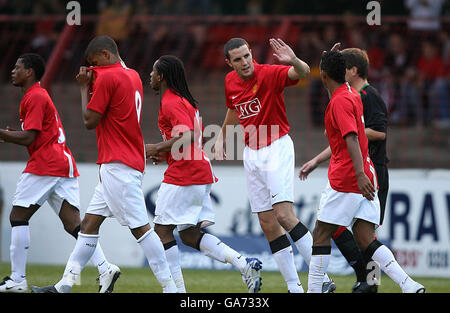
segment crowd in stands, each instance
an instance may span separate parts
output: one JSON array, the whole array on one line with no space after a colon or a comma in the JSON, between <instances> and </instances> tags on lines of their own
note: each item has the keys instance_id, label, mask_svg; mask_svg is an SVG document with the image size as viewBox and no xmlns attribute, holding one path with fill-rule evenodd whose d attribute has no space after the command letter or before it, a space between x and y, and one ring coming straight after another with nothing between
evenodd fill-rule
<instances>
[{"instance_id":1,"label":"crowd in stands","mask_svg":"<svg viewBox=\"0 0 450 313\"><path fill-rule=\"evenodd\" d=\"M308 84L313 124L322 126L323 106L326 96L319 80L317 67L321 51L329 49L336 41L340 41L343 47L358 47L367 50L370 60L369 81L379 89L388 106L391 123L405 125L433 125L450 129L450 22L441 22L440 17L450 16L450 0L424 0L380 1L383 14L407 16L407 21L382 23L374 28L351 18L356 14L367 11L364 4L369 1L347 0L304 2L300 5L294 0L269 1L265 0L230 0L226 1L210 0L102 0L96 1L80 0L82 14L98 14L98 20L93 30L97 34L108 34L117 41L123 55L133 67L150 69L155 58L162 53L176 53L184 60L187 66L204 67L207 71L226 70L222 53L223 43L231 36L243 36L251 43L255 57L260 62L267 62L270 50L267 40L278 28L267 22L212 25L205 23L175 25L160 23L154 26L144 22L131 22L134 16L167 15L237 14L243 15L280 14L321 14L342 15L341 21L331 23L291 23L284 39L296 50L296 54L313 66L311 78ZM28 1L24 0L0 0L0 14L13 15L42 15L63 14L67 12L63 1L53 0ZM61 30L50 18L43 18L36 22L30 49L41 54L48 59ZM79 47L80 51L67 55L73 65L78 66L72 58L82 56L83 47Z\"/></svg>"}]
</instances>

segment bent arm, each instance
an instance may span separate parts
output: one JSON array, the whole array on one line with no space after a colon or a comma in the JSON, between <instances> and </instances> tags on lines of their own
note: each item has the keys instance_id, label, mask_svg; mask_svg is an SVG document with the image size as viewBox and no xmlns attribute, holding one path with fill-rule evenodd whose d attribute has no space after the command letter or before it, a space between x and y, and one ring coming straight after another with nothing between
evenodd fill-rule
<instances>
[{"instance_id":1,"label":"bent arm","mask_svg":"<svg viewBox=\"0 0 450 313\"><path fill-rule=\"evenodd\" d=\"M347 147L350 156L352 160L355 173L357 179L358 187L361 192L363 196L369 200L373 200L375 195L375 189L371 182L367 176L364 171L364 167L363 160L359 144L358 137L354 132L348 134L344 137Z\"/></svg>"},{"instance_id":2,"label":"bent arm","mask_svg":"<svg viewBox=\"0 0 450 313\"><path fill-rule=\"evenodd\" d=\"M386 137L386 133L378 131L376 131L370 128L365 128L365 133L369 141L380 141L385 139Z\"/></svg>"},{"instance_id":3,"label":"bent arm","mask_svg":"<svg viewBox=\"0 0 450 313\"><path fill-rule=\"evenodd\" d=\"M156 156L156 155L162 152L170 152L174 145L181 147L191 144L194 140L194 131L190 130L183 133L170 139L171 140L164 141L154 144L145 144L146 155L147 159L148 157Z\"/></svg>"},{"instance_id":4,"label":"bent arm","mask_svg":"<svg viewBox=\"0 0 450 313\"><path fill-rule=\"evenodd\" d=\"M92 129L96 128L98 124L99 124L102 117L102 115L97 112L96 112L86 108L89 102L89 88L87 87L82 87L80 91L81 93L82 116L84 124L87 129Z\"/></svg>"},{"instance_id":5,"label":"bent arm","mask_svg":"<svg viewBox=\"0 0 450 313\"><path fill-rule=\"evenodd\" d=\"M301 60L297 57L295 57L291 62L291 67L288 71L288 75L289 79L293 80L297 80L302 78L306 78L310 73L310 68L307 63Z\"/></svg>"},{"instance_id":6,"label":"bent arm","mask_svg":"<svg viewBox=\"0 0 450 313\"><path fill-rule=\"evenodd\" d=\"M8 142L25 146L29 146L33 142L36 137L38 133L39 132L35 130L17 131L13 131L2 129L0 129L0 139L6 142Z\"/></svg>"}]
</instances>

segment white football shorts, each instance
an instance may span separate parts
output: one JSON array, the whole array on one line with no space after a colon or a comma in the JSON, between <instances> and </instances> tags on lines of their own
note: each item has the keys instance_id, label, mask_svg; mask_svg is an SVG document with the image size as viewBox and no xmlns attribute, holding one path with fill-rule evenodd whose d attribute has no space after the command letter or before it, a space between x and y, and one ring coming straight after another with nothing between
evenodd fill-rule
<instances>
[{"instance_id":1,"label":"white football shorts","mask_svg":"<svg viewBox=\"0 0 450 313\"><path fill-rule=\"evenodd\" d=\"M95 189L94 194L88 207L86 213L108 217L114 216L121 225L134 229L149 224L149 218L146 207L142 187L143 173L140 172L122 163L117 162L100 164L100 180Z\"/></svg>"},{"instance_id":2,"label":"white football shorts","mask_svg":"<svg viewBox=\"0 0 450 313\"><path fill-rule=\"evenodd\" d=\"M177 230L182 231L190 227L195 226L200 222L202 228L215 224L215 216L210 195L211 189L211 184L179 186L177 185L162 183L157 194L155 214L154 223L162 225L177 225Z\"/></svg>"},{"instance_id":3,"label":"white football shorts","mask_svg":"<svg viewBox=\"0 0 450 313\"><path fill-rule=\"evenodd\" d=\"M351 226L356 219L361 219L369 222L378 225L380 221L380 205L377 192L373 201L369 201L361 195L363 194L338 192L332 188L329 182L323 192L322 192L318 211L317 218L320 221L332 224L344 226Z\"/></svg>"},{"instance_id":4,"label":"white football shorts","mask_svg":"<svg viewBox=\"0 0 450 313\"><path fill-rule=\"evenodd\" d=\"M47 201L57 215L59 214L63 201L65 200L79 210L80 208L80 200L78 178L73 178L49 176L41 176L29 173L22 173L22 174L17 184L16 191L13 198L12 206L18 206L27 208L32 205L38 204L37 205L42 206Z\"/></svg>"},{"instance_id":5,"label":"white football shorts","mask_svg":"<svg viewBox=\"0 0 450 313\"><path fill-rule=\"evenodd\" d=\"M261 212L271 210L274 204L282 202L294 202L294 172L295 160L294 145L289 134L284 136L273 142L270 145L257 150L253 150L247 146L244 148L243 159L246 177L249 201L253 213Z\"/></svg>"}]
</instances>

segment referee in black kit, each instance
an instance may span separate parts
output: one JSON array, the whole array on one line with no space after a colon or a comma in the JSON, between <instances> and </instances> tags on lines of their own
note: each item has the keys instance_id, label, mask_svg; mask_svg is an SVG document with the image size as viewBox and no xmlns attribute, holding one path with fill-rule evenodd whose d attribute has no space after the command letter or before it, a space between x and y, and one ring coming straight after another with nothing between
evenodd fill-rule
<instances>
[{"instance_id":1,"label":"referee in black kit","mask_svg":"<svg viewBox=\"0 0 450 313\"><path fill-rule=\"evenodd\" d=\"M369 143L369 154L376 170L379 186L378 195L380 203L381 212L380 219L380 226L382 225L384 217L387 196L389 185L389 181L387 165L389 161L387 157L386 148L387 124L387 111L386 106L378 91L374 87L369 84L367 79L368 75L369 59L365 51L357 48L349 48L341 51L346 61L347 71L346 78L350 85L360 93L363 105L365 124L365 130Z\"/></svg>"}]
</instances>

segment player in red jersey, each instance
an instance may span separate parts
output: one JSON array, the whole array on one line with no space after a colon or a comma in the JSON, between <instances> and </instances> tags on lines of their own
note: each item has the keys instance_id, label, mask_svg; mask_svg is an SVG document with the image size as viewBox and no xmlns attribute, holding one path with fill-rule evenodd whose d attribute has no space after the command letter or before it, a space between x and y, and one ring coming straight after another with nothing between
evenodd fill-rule
<instances>
[{"instance_id":1,"label":"player in red jersey","mask_svg":"<svg viewBox=\"0 0 450 313\"><path fill-rule=\"evenodd\" d=\"M155 214L155 230L163 242L171 271L179 292L186 292L182 273L178 258L178 248L173 232L176 227L183 243L222 263L230 263L239 269L250 293L257 293L261 286L261 262L255 258L246 258L228 246L212 234L206 233L200 230L215 223L215 215L210 197L211 185L217 181L209 159L203 150L203 138L202 133L203 127L197 106L197 102L190 93L186 79L183 62L174 56L167 55L161 57L155 62L151 76L151 87L162 95L159 111L158 125L164 141L154 144L146 144L147 156L157 160L161 153L168 153L167 158L168 167L164 175L164 179L158 192Z\"/></svg>"},{"instance_id":2,"label":"player in red jersey","mask_svg":"<svg viewBox=\"0 0 450 313\"><path fill-rule=\"evenodd\" d=\"M286 233L288 233L305 261L308 265L311 257L312 237L308 229L295 216L293 208L293 188L295 156L293 143L288 133L289 127L283 95L284 88L297 84L298 80L309 75L309 66L298 58L289 46L280 39L271 39L270 44L276 58L282 65L259 64L253 60L250 48L247 42L241 38L233 38L224 45L225 62L234 70L225 77L225 91L227 111L220 136L215 145L215 159L222 159L226 152L227 128L240 122L245 134L244 165L246 174L249 200L252 212L258 214L260 225L265 236L269 243L273 256L288 287L289 292L304 292L297 273L291 244ZM336 288L334 282L325 275L324 291L331 292Z\"/></svg>"},{"instance_id":3,"label":"player in red jersey","mask_svg":"<svg viewBox=\"0 0 450 313\"><path fill-rule=\"evenodd\" d=\"M31 287L33 292L69 292L75 280L80 274L98 242L100 227L106 217L114 216L120 224L129 228L144 252L150 266L164 292L177 292L176 286L172 278L161 241L158 236L150 226L143 193L141 187L145 165L144 143L140 125L143 89L141 80L137 72L125 66L120 57L116 43L109 36L97 36L89 43L85 55L92 68L81 67L77 79L81 89L82 117L87 129L96 129L98 150L99 182L82 223L77 243L69 259L62 279L55 285L41 288ZM92 95L89 101L89 93L92 86Z\"/></svg>"},{"instance_id":4,"label":"player in red jersey","mask_svg":"<svg viewBox=\"0 0 450 313\"><path fill-rule=\"evenodd\" d=\"M374 166L379 187L378 196L380 203L380 226L382 225L385 209L388 188L389 184L388 179L388 172L386 164L389 161L386 155L386 139L387 117L386 105L375 88L370 85L367 80L369 65L369 61L366 51L356 48L349 48L341 51L346 61L346 81L354 88L359 91L364 109L365 132L369 143L369 154ZM369 271L367 264L372 260L365 260L353 237L353 234L346 227L340 226L332 237L340 251L355 271L357 280L352 289L353 293L377 293L377 284L369 285L367 282L367 275ZM328 146L326 149L301 167L299 176L303 180L321 163L327 160L331 157L331 151ZM330 51L339 51L340 43L336 43Z\"/></svg>"},{"instance_id":5,"label":"player in red jersey","mask_svg":"<svg viewBox=\"0 0 450 313\"><path fill-rule=\"evenodd\" d=\"M66 231L77 239L80 225L78 173L75 161L66 143L65 133L58 113L47 91L41 87L39 82L45 71L45 63L41 56L34 54L25 54L19 57L11 73L13 85L22 89L24 96L20 104L19 115L22 130L0 129L0 137L2 141L26 146L30 157L26 167L18 183L10 216L11 229L11 239L10 254L12 274L4 278L0 285L0 292L26 292L28 288L26 278L26 267L27 253L30 241L29 220L38 209L47 201L61 220ZM99 279L101 286L100 292L104 292L110 285L113 276L112 269L117 267L107 262L99 245L90 260L98 267L100 275Z\"/></svg>"},{"instance_id":6,"label":"player in red jersey","mask_svg":"<svg viewBox=\"0 0 450 313\"><path fill-rule=\"evenodd\" d=\"M346 64L344 57L340 52L332 51L323 53L320 65L320 73L321 79L329 94L330 100L325 113L325 127L331 151L331 158L328 173L328 184L321 196L313 239L312 255L310 264L308 282L308 292L322 293L323 275L326 271L331 255L331 237L340 226L352 226L353 233L357 244L367 259L372 259L380 264L381 269L401 287L403 292L424 292L425 288L407 275L396 261L394 256L388 248L375 238L375 229L380 221L380 205L377 195L377 179L374 167L368 152L368 143L365 132L362 102L358 92L345 82ZM377 283L372 277L368 277L368 282Z\"/></svg>"}]
</instances>

